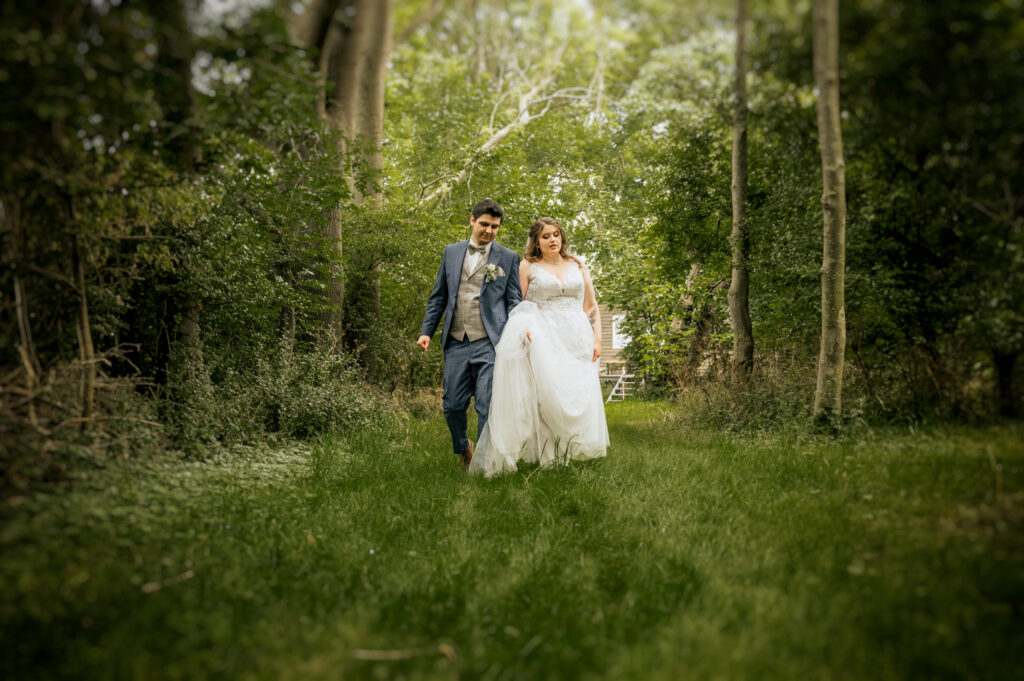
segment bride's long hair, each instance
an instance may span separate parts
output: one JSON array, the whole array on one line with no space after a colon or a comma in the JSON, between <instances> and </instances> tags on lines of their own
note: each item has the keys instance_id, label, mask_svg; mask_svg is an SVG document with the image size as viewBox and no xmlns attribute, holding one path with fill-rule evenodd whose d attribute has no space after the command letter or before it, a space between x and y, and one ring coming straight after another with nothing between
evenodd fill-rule
<instances>
[{"instance_id":1,"label":"bride's long hair","mask_svg":"<svg viewBox=\"0 0 1024 681\"><path fill-rule=\"evenodd\" d=\"M582 262L575 256L568 253L568 245L565 229L552 217L541 217L531 225L525 250L524 257L528 262L536 262L542 259L539 242L539 236L545 227L553 227L558 230L561 241L559 254L563 259L570 260L582 267Z\"/></svg>"}]
</instances>

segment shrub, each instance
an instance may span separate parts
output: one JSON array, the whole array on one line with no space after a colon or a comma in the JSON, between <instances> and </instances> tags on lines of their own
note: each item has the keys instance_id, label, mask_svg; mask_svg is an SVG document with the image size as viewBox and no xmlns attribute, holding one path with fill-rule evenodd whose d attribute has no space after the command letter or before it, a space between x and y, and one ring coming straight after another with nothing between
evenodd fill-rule
<instances>
[{"instance_id":1,"label":"shrub","mask_svg":"<svg viewBox=\"0 0 1024 681\"><path fill-rule=\"evenodd\" d=\"M735 432L757 431L776 432L794 427L803 428L809 427L815 384L814 367L779 355L767 357L757 357L755 372L743 388L734 390L724 372L710 372L706 378L698 378L682 386L676 394L678 410L674 418L682 427L705 428Z\"/></svg>"},{"instance_id":2,"label":"shrub","mask_svg":"<svg viewBox=\"0 0 1024 681\"><path fill-rule=\"evenodd\" d=\"M243 441L273 433L296 437L309 437L332 432L348 432L354 429L386 424L390 413L385 400L374 392L365 381L351 357L337 353L325 345L319 345L308 351L292 355L282 352L272 359L257 358L251 370L243 373L231 370L215 389L223 416L219 428L221 439Z\"/></svg>"},{"instance_id":3,"label":"shrub","mask_svg":"<svg viewBox=\"0 0 1024 681\"><path fill-rule=\"evenodd\" d=\"M0 464L4 472L0 479L0 494L5 495L38 487L64 486L83 471L96 466L113 457L124 458L165 446L164 427L159 423L154 403L143 396L137 378L110 378L101 369L97 372L93 410L89 418L82 418L81 386L82 366L76 362L64 362L48 367L39 382L27 382L24 370L9 373L0 384L0 393L7 396L0 404ZM107 366L108 355L100 355L101 367Z\"/></svg>"},{"instance_id":4,"label":"shrub","mask_svg":"<svg viewBox=\"0 0 1024 681\"><path fill-rule=\"evenodd\" d=\"M441 415L443 411L442 406L442 388L411 388L404 391L394 391L392 395L396 410L410 417L418 419L429 419Z\"/></svg>"}]
</instances>

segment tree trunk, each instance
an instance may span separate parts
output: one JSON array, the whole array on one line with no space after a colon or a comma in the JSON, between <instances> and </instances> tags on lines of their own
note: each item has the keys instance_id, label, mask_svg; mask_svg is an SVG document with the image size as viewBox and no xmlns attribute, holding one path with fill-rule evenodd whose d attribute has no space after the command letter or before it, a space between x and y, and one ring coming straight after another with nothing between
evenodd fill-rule
<instances>
[{"instance_id":1,"label":"tree trunk","mask_svg":"<svg viewBox=\"0 0 1024 681\"><path fill-rule=\"evenodd\" d=\"M284 363L290 363L293 359L294 355L296 332L296 313L294 307L290 306L281 310L279 317L279 324L281 340L281 357Z\"/></svg>"},{"instance_id":2,"label":"tree trunk","mask_svg":"<svg viewBox=\"0 0 1024 681\"><path fill-rule=\"evenodd\" d=\"M369 324L364 331L363 337L366 341L363 351L362 359L366 367L368 379L374 383L378 377L378 369L377 340ZM376 320L380 318L381 302L381 280L379 269L375 268L372 275L369 290L369 303L368 308L371 312L370 320Z\"/></svg>"},{"instance_id":3,"label":"tree trunk","mask_svg":"<svg viewBox=\"0 0 1024 681\"><path fill-rule=\"evenodd\" d=\"M18 351L25 373L25 388L27 396L28 417L33 426L38 426L35 401L39 377L38 365L31 339L31 330L25 297L24 284L16 273L13 277L15 311L18 323L21 343L18 347Z\"/></svg>"},{"instance_id":4,"label":"tree trunk","mask_svg":"<svg viewBox=\"0 0 1024 681\"><path fill-rule=\"evenodd\" d=\"M1019 407L1013 384L1014 370L1019 354L1014 352L1007 353L1001 352L993 352L993 361L996 371L999 412L1000 416L1011 418L1017 416Z\"/></svg>"},{"instance_id":5,"label":"tree trunk","mask_svg":"<svg viewBox=\"0 0 1024 681\"><path fill-rule=\"evenodd\" d=\"M188 25L185 0L150 0L151 11L161 26L158 33L160 69L164 72L163 81L157 94L166 124L186 126L184 133L169 148L176 150L179 168L184 172L191 172L200 158L200 149L194 127L195 103L191 69L193 54L192 34ZM175 406L178 436L182 442L190 445L209 438L208 423L212 389L204 358L200 330L200 301L188 272L184 271L179 280L181 313L168 361L168 377L171 399ZM186 232L186 242L192 242Z\"/></svg>"},{"instance_id":6,"label":"tree trunk","mask_svg":"<svg viewBox=\"0 0 1024 681\"><path fill-rule=\"evenodd\" d=\"M486 60L486 46L488 22L479 20L478 0L470 0L466 5L466 25L472 28L474 37L472 81L477 85L481 82L487 67Z\"/></svg>"},{"instance_id":7,"label":"tree trunk","mask_svg":"<svg viewBox=\"0 0 1024 681\"><path fill-rule=\"evenodd\" d=\"M392 15L392 0L350 0L343 4L349 18L345 25L335 20L329 27L322 48L321 66L333 86L326 98L324 114L332 128L342 133L340 152L349 151L356 142L366 146L360 150L373 171L380 171L383 166L382 150L386 65L391 49ZM375 188L356 181L354 176L351 180L355 204L368 197L379 203L379 193Z\"/></svg>"},{"instance_id":8,"label":"tree trunk","mask_svg":"<svg viewBox=\"0 0 1024 681\"><path fill-rule=\"evenodd\" d=\"M17 197L11 195L0 200L0 224L4 224L8 237L3 246L10 249L14 295L14 310L19 332L18 354L25 372L25 384L29 421L34 426L38 426L35 400L41 369L35 350L31 327L31 317L28 311L28 300L23 280L19 274L24 266L23 255L25 248L25 237L22 225L21 202Z\"/></svg>"},{"instance_id":9,"label":"tree trunk","mask_svg":"<svg viewBox=\"0 0 1024 681\"><path fill-rule=\"evenodd\" d=\"M188 300L183 310L176 330L179 343L185 348L199 354L190 358L189 365L196 366L203 364L199 320L199 308Z\"/></svg>"},{"instance_id":10,"label":"tree trunk","mask_svg":"<svg viewBox=\"0 0 1024 681\"><path fill-rule=\"evenodd\" d=\"M320 71L326 73L324 47L336 13L343 4L349 4L341 0L316 0L304 4L302 13L288 12L288 24L292 39L297 43L311 48L311 55L314 63Z\"/></svg>"},{"instance_id":11,"label":"tree trunk","mask_svg":"<svg viewBox=\"0 0 1024 681\"><path fill-rule=\"evenodd\" d=\"M813 0L813 56L815 84L818 89L817 118L823 177L822 205L823 209L823 243L821 316L822 330L813 413L818 422L834 422L841 415L843 374L846 337L844 286L845 276L845 224L846 218L845 173L840 122L838 58L839 47L838 26L838 0Z\"/></svg>"},{"instance_id":12,"label":"tree trunk","mask_svg":"<svg viewBox=\"0 0 1024 681\"><path fill-rule=\"evenodd\" d=\"M700 310L694 312L694 332L688 348L683 374L685 380L690 381L695 379L703 357L711 332L713 307L712 302L709 300L700 306Z\"/></svg>"},{"instance_id":13,"label":"tree trunk","mask_svg":"<svg viewBox=\"0 0 1024 681\"><path fill-rule=\"evenodd\" d=\"M698 309L694 308L693 317L694 333L688 348L686 359L683 366L683 379L690 381L695 379L711 337L714 319L714 308L713 299L719 289L727 283L728 279L723 279L707 287L707 297ZM693 263L686 281L688 291L695 287L697 278L701 271L702 267L700 263ZM688 293L683 296L682 302L688 306L694 304L694 297Z\"/></svg>"},{"instance_id":14,"label":"tree trunk","mask_svg":"<svg viewBox=\"0 0 1024 681\"><path fill-rule=\"evenodd\" d=\"M291 22L293 38L315 48L320 69L326 73L331 89L325 96L321 112L332 128L340 132L339 150L343 155L353 152L362 154L369 170L369 180L353 175L348 177L353 204L369 199L380 209L383 199L374 183L383 167L382 151L386 65L391 49L393 0L314 0L302 15L292 15ZM329 269L330 280L326 284L328 309L321 320L340 348L344 327L345 274L342 263L343 226L340 206L322 229L323 236L331 243L335 256ZM431 16L425 15L416 20L428 21ZM374 311L379 315L379 303Z\"/></svg>"},{"instance_id":15,"label":"tree trunk","mask_svg":"<svg viewBox=\"0 0 1024 681\"><path fill-rule=\"evenodd\" d=\"M87 426L88 420L92 417L94 406L96 371L95 354L90 325L85 276L85 269L81 251L79 238L75 235L72 246L72 256L75 282L79 295L79 302L77 322L80 351L80 357L83 367L82 393L81 398L82 407L83 429Z\"/></svg>"},{"instance_id":16,"label":"tree trunk","mask_svg":"<svg viewBox=\"0 0 1024 681\"><path fill-rule=\"evenodd\" d=\"M749 233L746 222L746 209L748 178L747 165L747 107L745 39L746 17L746 0L737 0L736 39L735 108L733 125L732 176L732 202L733 214L732 231L730 239L732 252L732 269L731 282L728 294L729 308L734 340L731 364L733 384L740 385L745 384L753 368L754 345L749 307Z\"/></svg>"},{"instance_id":17,"label":"tree trunk","mask_svg":"<svg viewBox=\"0 0 1024 681\"><path fill-rule=\"evenodd\" d=\"M334 92L328 96L326 111L332 126L343 133L341 141L343 154L353 143L359 144L370 173L370 183L350 177L353 200L356 205L368 200L379 210L383 205L383 198L375 184L384 164L382 151L386 63L391 50L392 16L392 0L355 0L355 13L348 29L336 28L328 38L328 71L335 86ZM373 344L368 343L362 357L371 380L376 376L377 359ZM371 294L369 305L374 319L380 317L380 296ZM340 220L332 220L333 238L337 239L340 254L341 237ZM340 302L344 300L344 284L339 288L332 285L332 291L338 290ZM373 291L379 291L380 277L375 273Z\"/></svg>"},{"instance_id":18,"label":"tree trunk","mask_svg":"<svg viewBox=\"0 0 1024 681\"><path fill-rule=\"evenodd\" d=\"M200 159L200 149L197 143L193 119L195 112L195 98L192 83L192 70L193 46L184 0L150 0L149 7L158 26L157 34L158 52L156 82L157 89L156 96L163 111L164 124L172 134L166 148L177 157L179 166L184 169L191 169ZM180 126L183 130L174 130Z\"/></svg>"},{"instance_id":19,"label":"tree trunk","mask_svg":"<svg viewBox=\"0 0 1024 681\"><path fill-rule=\"evenodd\" d=\"M176 338L171 347L168 372L170 401L173 405L172 420L174 435L183 446L190 447L209 441L212 437L210 420L214 409L212 387L205 365L199 327L199 307L191 297L184 304L176 330Z\"/></svg>"},{"instance_id":20,"label":"tree trunk","mask_svg":"<svg viewBox=\"0 0 1024 681\"><path fill-rule=\"evenodd\" d=\"M330 245L330 260L328 264L328 280L326 284L326 307L319 316L320 322L335 347L340 350L344 334L344 306L346 286L345 270L343 260L343 240L344 232L341 217L342 208L339 206L332 210L329 220L322 226L321 235Z\"/></svg>"}]
</instances>

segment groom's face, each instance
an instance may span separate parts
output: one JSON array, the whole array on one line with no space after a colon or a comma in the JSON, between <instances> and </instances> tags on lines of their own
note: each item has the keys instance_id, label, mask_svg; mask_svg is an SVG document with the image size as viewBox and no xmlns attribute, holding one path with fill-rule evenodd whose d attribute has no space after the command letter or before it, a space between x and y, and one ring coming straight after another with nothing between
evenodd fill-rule
<instances>
[{"instance_id":1,"label":"groom's face","mask_svg":"<svg viewBox=\"0 0 1024 681\"><path fill-rule=\"evenodd\" d=\"M481 246L492 242L495 238L501 223L501 218L485 213L478 218L471 218L472 237L474 242Z\"/></svg>"}]
</instances>

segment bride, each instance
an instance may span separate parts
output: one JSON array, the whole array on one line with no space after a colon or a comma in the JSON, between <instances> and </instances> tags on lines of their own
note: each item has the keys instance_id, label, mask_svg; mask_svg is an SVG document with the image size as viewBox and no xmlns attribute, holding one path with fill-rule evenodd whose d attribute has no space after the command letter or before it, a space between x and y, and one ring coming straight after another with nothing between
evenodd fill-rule
<instances>
[{"instance_id":1,"label":"bride","mask_svg":"<svg viewBox=\"0 0 1024 681\"><path fill-rule=\"evenodd\" d=\"M524 301L513 309L496 348L490 415L481 436L469 469L489 477L515 470L519 459L544 466L605 456L609 440L598 373L601 352L600 315L590 274L579 259L568 253L564 230L553 218L543 217L532 224L519 274Z\"/></svg>"}]
</instances>

